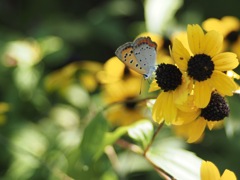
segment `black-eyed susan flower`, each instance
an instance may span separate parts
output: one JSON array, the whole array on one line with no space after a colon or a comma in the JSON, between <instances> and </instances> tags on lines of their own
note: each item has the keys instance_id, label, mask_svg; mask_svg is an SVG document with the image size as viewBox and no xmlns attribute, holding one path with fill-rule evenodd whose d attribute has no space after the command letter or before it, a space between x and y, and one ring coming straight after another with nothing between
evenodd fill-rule
<instances>
[{"instance_id":1,"label":"black-eyed susan flower","mask_svg":"<svg viewBox=\"0 0 240 180\"><path fill-rule=\"evenodd\" d=\"M223 50L230 50L237 54L239 58L240 56L240 23L239 19L233 16L225 16L220 19L212 18L210 18L208 19L203 22L203 28L207 31L209 31L214 30L219 32L223 35L224 39L224 43Z\"/></svg>"},{"instance_id":2,"label":"black-eyed susan flower","mask_svg":"<svg viewBox=\"0 0 240 180\"><path fill-rule=\"evenodd\" d=\"M141 82L142 76L135 72L129 69L121 62L116 58L118 57L113 57L108 60L104 65L103 69L98 75L99 80L102 84L102 94L103 100L107 105L111 105L105 112L106 117L109 122L114 126L119 126L128 125L138 120L148 117L146 105L146 101L139 101L137 100L140 94L140 91L142 87Z\"/></svg>"},{"instance_id":3,"label":"black-eyed susan flower","mask_svg":"<svg viewBox=\"0 0 240 180\"><path fill-rule=\"evenodd\" d=\"M210 31L205 34L202 29L199 25L188 25L187 31L188 47L185 47L183 43L177 38L173 39L172 56L181 71L186 72L191 81L193 88L193 92L194 102L197 107L202 108L206 107L210 100L211 94L215 88L220 94L225 95L232 96L234 91L238 88L236 84L233 79L227 76L223 71L227 71L236 68L239 64L236 54L229 52L224 52L220 53L221 48L223 39L222 35L215 31Z\"/></svg>"},{"instance_id":4,"label":"black-eyed susan flower","mask_svg":"<svg viewBox=\"0 0 240 180\"><path fill-rule=\"evenodd\" d=\"M222 176L221 176L219 171L218 169L212 162L208 161L202 161L200 172L201 180L235 180L237 179L235 173L227 169L223 172Z\"/></svg>"},{"instance_id":5,"label":"black-eyed susan flower","mask_svg":"<svg viewBox=\"0 0 240 180\"><path fill-rule=\"evenodd\" d=\"M187 107L188 105L188 108L179 108L180 113L178 113L178 118L175 122L181 122L179 126L174 126L175 133L186 138L188 143L192 143L200 140L202 136L204 133L205 128L208 127L210 130L222 127L224 118L229 116L230 109L226 101L223 96L216 92L212 92L209 104L204 108L199 109L201 108L194 107L193 102L193 96L189 96L189 98L186 102L190 104L186 105L182 105L182 107Z\"/></svg>"},{"instance_id":6,"label":"black-eyed susan flower","mask_svg":"<svg viewBox=\"0 0 240 180\"><path fill-rule=\"evenodd\" d=\"M68 87L76 82L80 82L81 86L90 92L92 92L96 90L98 86L98 80L96 75L102 68L102 64L98 62L90 61L83 61L79 62L74 62L65 66L62 68L48 75L45 80L45 86L48 91L58 91L61 93L65 93L65 91Z\"/></svg>"},{"instance_id":7,"label":"black-eyed susan flower","mask_svg":"<svg viewBox=\"0 0 240 180\"><path fill-rule=\"evenodd\" d=\"M147 117L149 116L147 114L146 101L136 101L139 96L140 89L141 83L141 79L139 78L134 77L130 77L124 81L121 81L117 83L107 84L104 85L102 95L103 93L103 99L106 104L112 104L105 112L106 117L109 122L114 126L119 126L128 125L134 122Z\"/></svg>"},{"instance_id":8,"label":"black-eyed susan flower","mask_svg":"<svg viewBox=\"0 0 240 180\"><path fill-rule=\"evenodd\" d=\"M153 104L152 114L153 120L159 123L160 123L165 120L165 123L169 125L170 124L175 124L176 119L177 115L177 109L176 104L180 104L187 100L188 93L188 84L189 82L185 74L184 74L179 70L177 66L175 66L173 61L167 58L165 63L163 59L163 63L159 64L155 72L156 76L150 87L149 91L152 91L156 90L161 89L161 91L156 100L154 106Z\"/></svg>"},{"instance_id":9,"label":"black-eyed susan flower","mask_svg":"<svg viewBox=\"0 0 240 180\"><path fill-rule=\"evenodd\" d=\"M99 78L100 83L105 84L118 83L119 81L123 81L129 77L135 77L139 78L143 77L136 72L128 68L115 56L106 61L107 62L103 65L103 69L97 74L98 80Z\"/></svg>"}]
</instances>

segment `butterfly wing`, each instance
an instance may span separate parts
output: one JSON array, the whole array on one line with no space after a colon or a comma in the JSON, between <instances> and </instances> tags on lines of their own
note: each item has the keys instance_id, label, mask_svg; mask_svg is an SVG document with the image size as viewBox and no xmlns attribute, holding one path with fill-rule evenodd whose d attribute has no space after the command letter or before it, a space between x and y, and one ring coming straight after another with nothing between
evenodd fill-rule
<instances>
[{"instance_id":1,"label":"butterfly wing","mask_svg":"<svg viewBox=\"0 0 240 180\"><path fill-rule=\"evenodd\" d=\"M147 78L152 74L155 69L156 53L157 44L150 39L150 37L140 37L133 42L133 52L138 62L143 69L145 69L145 78Z\"/></svg>"},{"instance_id":2,"label":"butterfly wing","mask_svg":"<svg viewBox=\"0 0 240 180\"><path fill-rule=\"evenodd\" d=\"M118 58L128 67L137 72L144 75L145 73L146 75L146 70L141 66L139 62L135 56L133 52L133 44L132 42L128 42L122 45L117 49L115 53Z\"/></svg>"}]
</instances>

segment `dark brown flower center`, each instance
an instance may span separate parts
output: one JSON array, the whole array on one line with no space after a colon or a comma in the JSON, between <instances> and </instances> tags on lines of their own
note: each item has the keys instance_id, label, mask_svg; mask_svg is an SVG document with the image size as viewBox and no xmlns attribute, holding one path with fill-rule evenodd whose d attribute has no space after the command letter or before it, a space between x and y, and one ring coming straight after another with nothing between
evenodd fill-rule
<instances>
[{"instance_id":1,"label":"dark brown flower center","mask_svg":"<svg viewBox=\"0 0 240 180\"><path fill-rule=\"evenodd\" d=\"M163 49L167 52L169 52L169 47L172 46L172 43L170 39L166 37L164 37L163 40Z\"/></svg>"},{"instance_id":2,"label":"dark brown flower center","mask_svg":"<svg viewBox=\"0 0 240 180\"><path fill-rule=\"evenodd\" d=\"M201 114L200 116L204 117L206 120L211 121L217 121L222 120L229 115L230 109L227 103L223 97L219 94L215 92L213 92L211 96L210 102L209 103L206 107L202 109Z\"/></svg>"},{"instance_id":3,"label":"dark brown flower center","mask_svg":"<svg viewBox=\"0 0 240 180\"><path fill-rule=\"evenodd\" d=\"M159 64L156 70L156 77L157 83L160 88L166 92L171 90L175 90L182 82L182 74L181 72L175 65L162 63L163 64Z\"/></svg>"},{"instance_id":4,"label":"dark brown flower center","mask_svg":"<svg viewBox=\"0 0 240 180\"><path fill-rule=\"evenodd\" d=\"M232 31L228 34L226 34L228 35L224 38L231 44L235 43L238 39L239 35L239 32L237 31Z\"/></svg>"},{"instance_id":5,"label":"dark brown flower center","mask_svg":"<svg viewBox=\"0 0 240 180\"><path fill-rule=\"evenodd\" d=\"M138 102L134 101L135 97L128 97L127 99L126 97L126 102L124 104L126 108L130 110L134 110L136 108L137 104L137 103Z\"/></svg>"},{"instance_id":6,"label":"dark brown flower center","mask_svg":"<svg viewBox=\"0 0 240 180\"><path fill-rule=\"evenodd\" d=\"M214 69L214 65L212 60L210 56L203 54L197 54L193 56L192 55L188 63L188 67L187 71L189 76L193 78L195 80L199 81L203 81L211 77L212 74Z\"/></svg>"}]
</instances>

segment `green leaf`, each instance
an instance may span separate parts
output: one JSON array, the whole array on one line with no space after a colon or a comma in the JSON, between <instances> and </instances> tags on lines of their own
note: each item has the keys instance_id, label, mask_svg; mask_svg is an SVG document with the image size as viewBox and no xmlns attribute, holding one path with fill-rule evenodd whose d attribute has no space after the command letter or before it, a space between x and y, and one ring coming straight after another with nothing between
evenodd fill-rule
<instances>
[{"instance_id":1,"label":"green leaf","mask_svg":"<svg viewBox=\"0 0 240 180\"><path fill-rule=\"evenodd\" d=\"M128 135L134 140L140 144L143 149L145 149L151 140L154 132L154 128L152 124L149 120L142 120L137 122L132 125L131 126L128 130Z\"/></svg>"},{"instance_id":2,"label":"green leaf","mask_svg":"<svg viewBox=\"0 0 240 180\"><path fill-rule=\"evenodd\" d=\"M129 126L125 126L117 128L114 132L109 132L105 134L104 143L105 147L106 145L110 145L112 144L117 140L123 135L126 134L129 128Z\"/></svg>"},{"instance_id":3,"label":"green leaf","mask_svg":"<svg viewBox=\"0 0 240 180\"><path fill-rule=\"evenodd\" d=\"M143 121L139 121L131 125L127 126L123 126L118 128L114 131L105 133L104 140L102 146L96 156L96 158L99 158L101 154L102 154L105 147L114 143L122 136L128 132L129 136L136 141L141 144L144 149L147 146L151 139L153 134L153 127L152 123L147 120L141 120Z\"/></svg>"},{"instance_id":4,"label":"green leaf","mask_svg":"<svg viewBox=\"0 0 240 180\"><path fill-rule=\"evenodd\" d=\"M165 171L172 176L177 179L200 179L200 168L202 160L193 153L186 150L181 149L177 148L173 148L169 146L165 146L161 145L162 146L157 146L153 147L147 152L146 156L151 162Z\"/></svg>"},{"instance_id":5,"label":"green leaf","mask_svg":"<svg viewBox=\"0 0 240 180\"><path fill-rule=\"evenodd\" d=\"M111 132L106 132L104 138L101 148L99 148L99 150L96 155L96 159L98 159L102 154L104 150L104 149L107 145L111 145L112 144L117 140L123 135L127 133L127 131L129 128L129 126L124 126L117 128L115 131Z\"/></svg>"},{"instance_id":6,"label":"green leaf","mask_svg":"<svg viewBox=\"0 0 240 180\"><path fill-rule=\"evenodd\" d=\"M95 161L95 158L96 154L102 146L104 139L105 134L108 126L106 121L102 114L103 113L98 113L94 119L92 119L92 120L86 128L84 132L82 141L80 147L80 159L84 165L89 165Z\"/></svg>"}]
</instances>

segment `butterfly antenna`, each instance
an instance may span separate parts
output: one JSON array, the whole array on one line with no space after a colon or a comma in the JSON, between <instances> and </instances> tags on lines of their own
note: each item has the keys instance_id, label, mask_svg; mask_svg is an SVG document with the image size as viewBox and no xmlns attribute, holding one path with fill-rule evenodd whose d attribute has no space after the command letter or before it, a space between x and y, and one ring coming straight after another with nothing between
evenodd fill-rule
<instances>
[{"instance_id":1,"label":"butterfly antenna","mask_svg":"<svg viewBox=\"0 0 240 180\"><path fill-rule=\"evenodd\" d=\"M151 79L153 78L148 78L150 79L147 79L148 84L150 85L152 80Z\"/></svg>"},{"instance_id":2,"label":"butterfly antenna","mask_svg":"<svg viewBox=\"0 0 240 180\"><path fill-rule=\"evenodd\" d=\"M172 49L170 48L172 48L170 44L169 46L169 51L171 58L172 56Z\"/></svg>"}]
</instances>

